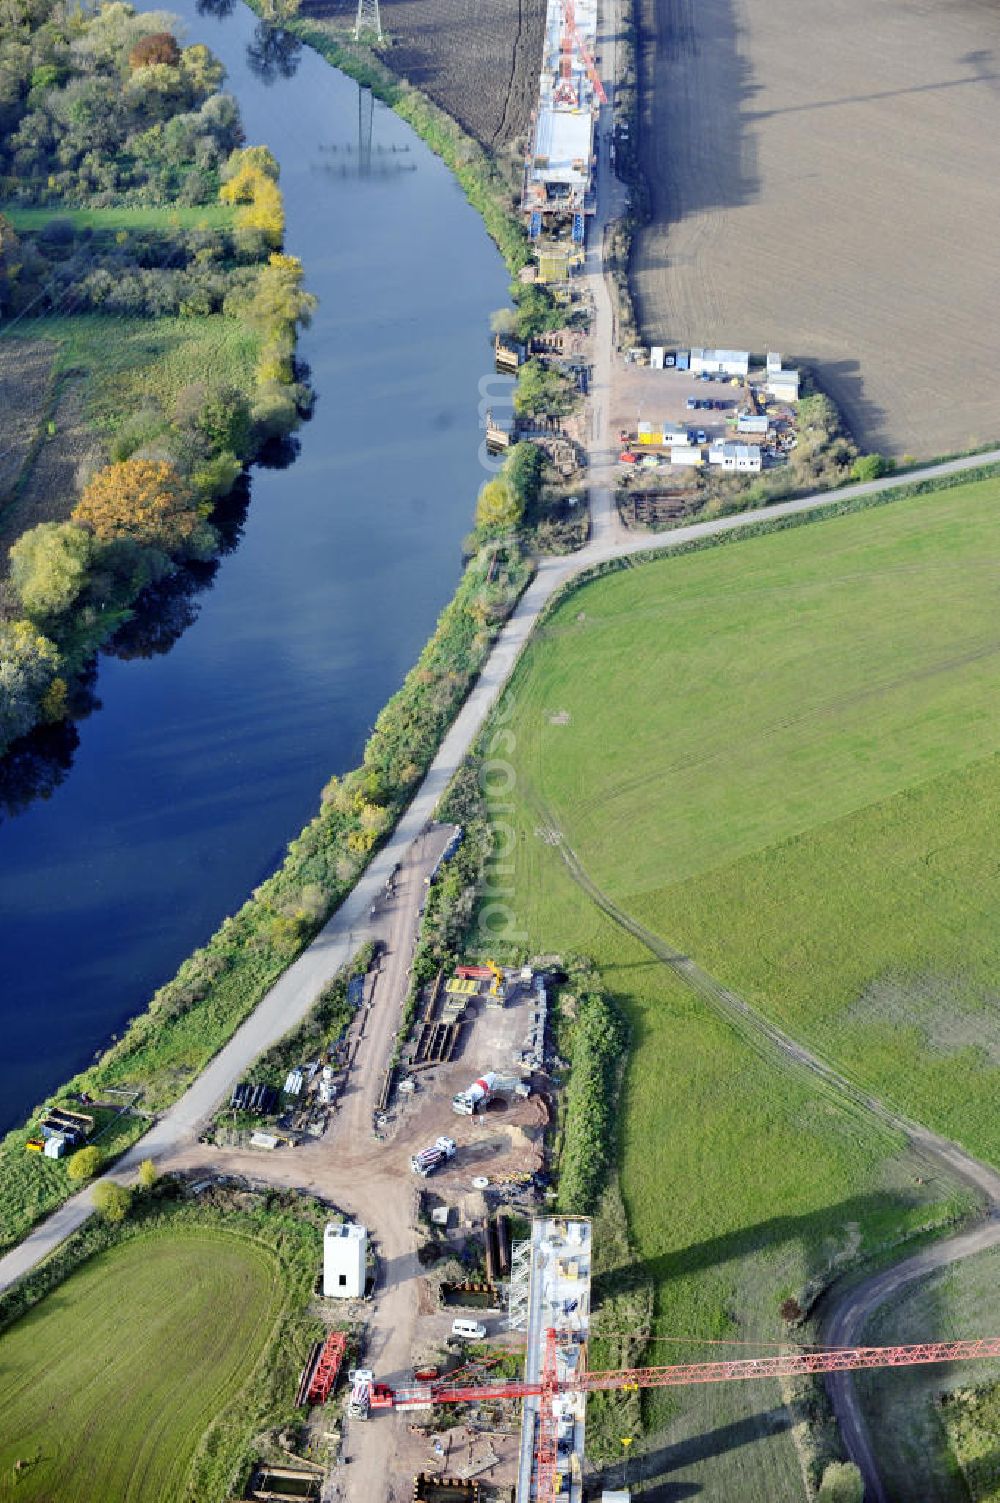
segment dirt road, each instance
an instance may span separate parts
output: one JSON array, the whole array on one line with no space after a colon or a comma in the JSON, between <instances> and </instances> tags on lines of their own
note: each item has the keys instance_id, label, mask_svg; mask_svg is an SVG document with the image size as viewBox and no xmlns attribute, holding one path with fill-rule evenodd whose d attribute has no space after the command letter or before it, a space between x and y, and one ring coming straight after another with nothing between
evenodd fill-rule
<instances>
[{"instance_id":1,"label":"dirt road","mask_svg":"<svg viewBox=\"0 0 1000 1503\"><path fill-rule=\"evenodd\" d=\"M420 1272L416 1256L415 1191L407 1161L411 1146L400 1143L388 1147L374 1136L372 1121L407 991L414 940L426 892L425 879L447 842L453 828L437 826L416 839L402 860L393 896L378 897L363 937L380 941L384 952L354 1064L331 1128L322 1140L273 1154L223 1150L210 1146L187 1144L160 1160L161 1170L245 1175L249 1179L307 1191L330 1201L371 1230L377 1240L380 1271L374 1304L369 1308L366 1359L385 1382L409 1376L417 1307L414 1284ZM357 1500L395 1498L388 1476L390 1451L383 1426L355 1424L348 1426L349 1468L336 1479L345 1496Z\"/></svg>"},{"instance_id":2,"label":"dirt road","mask_svg":"<svg viewBox=\"0 0 1000 1503\"><path fill-rule=\"evenodd\" d=\"M833 1346L859 1344L864 1327L879 1307L895 1298L903 1288L934 1271L1000 1245L1000 1203L994 1196L988 1220L970 1230L938 1242L859 1284L834 1300L823 1324L824 1343ZM850 1457L859 1467L865 1480L865 1503L888 1503L888 1495L879 1473L876 1446L865 1422L851 1374L843 1373L827 1377L827 1387L845 1446Z\"/></svg>"}]
</instances>

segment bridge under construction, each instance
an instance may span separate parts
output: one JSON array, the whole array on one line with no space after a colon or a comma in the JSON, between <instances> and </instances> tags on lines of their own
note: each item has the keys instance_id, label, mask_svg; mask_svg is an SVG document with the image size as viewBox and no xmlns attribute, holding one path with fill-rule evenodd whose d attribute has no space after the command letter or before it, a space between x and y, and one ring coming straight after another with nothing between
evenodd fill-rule
<instances>
[{"instance_id":1,"label":"bridge under construction","mask_svg":"<svg viewBox=\"0 0 1000 1503\"><path fill-rule=\"evenodd\" d=\"M598 20L597 0L548 0L538 103L533 115L529 146L525 161L522 203L531 238L537 240L544 230L560 228L568 221L574 243L583 244L586 215L594 212L595 121L606 96L594 59Z\"/></svg>"}]
</instances>

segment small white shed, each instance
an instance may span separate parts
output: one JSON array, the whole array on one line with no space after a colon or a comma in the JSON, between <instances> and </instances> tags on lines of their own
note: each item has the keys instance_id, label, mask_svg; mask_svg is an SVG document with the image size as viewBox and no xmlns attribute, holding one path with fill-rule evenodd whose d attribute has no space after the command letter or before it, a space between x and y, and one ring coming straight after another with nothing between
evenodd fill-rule
<instances>
[{"instance_id":1,"label":"small white shed","mask_svg":"<svg viewBox=\"0 0 1000 1503\"><path fill-rule=\"evenodd\" d=\"M357 1298L363 1295L365 1288L367 1229L359 1224L330 1222L326 1225L324 1237L323 1292L325 1297Z\"/></svg>"},{"instance_id":2,"label":"small white shed","mask_svg":"<svg viewBox=\"0 0 1000 1503\"><path fill-rule=\"evenodd\" d=\"M727 443L711 447L709 454L709 464L718 465L725 471L758 472L762 469L762 456L759 448L751 445Z\"/></svg>"},{"instance_id":3,"label":"small white shed","mask_svg":"<svg viewBox=\"0 0 1000 1503\"><path fill-rule=\"evenodd\" d=\"M777 400L792 402L798 402L800 395L800 374L798 370L782 370L773 373L769 373L766 382L766 390L768 394Z\"/></svg>"}]
</instances>

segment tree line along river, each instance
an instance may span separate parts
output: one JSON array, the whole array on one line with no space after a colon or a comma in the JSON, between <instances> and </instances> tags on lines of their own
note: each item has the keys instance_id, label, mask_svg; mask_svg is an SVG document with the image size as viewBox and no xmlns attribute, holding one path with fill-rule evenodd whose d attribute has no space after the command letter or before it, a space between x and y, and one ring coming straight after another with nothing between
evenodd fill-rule
<instances>
[{"instance_id":1,"label":"tree line along river","mask_svg":"<svg viewBox=\"0 0 1000 1503\"><path fill-rule=\"evenodd\" d=\"M199 14L194 0L168 7L183 18L189 41L205 41L225 65L250 143L266 143L280 161L288 253L301 257L320 309L298 345L316 391L315 415L299 432L300 453L288 469L254 469L249 507L238 543L199 590L146 622L134 656L100 658L94 712L79 723L72 764L50 797L4 813L0 831L0 1131L16 1124L45 1093L86 1063L277 863L287 842L310 816L326 778L356 764L374 718L419 652L460 573L460 540L469 529L479 482L478 382L492 367L487 316L506 299L506 268L453 177L406 125L315 54L264 30L242 4L226 15ZM196 617L174 640L176 614Z\"/></svg>"}]
</instances>

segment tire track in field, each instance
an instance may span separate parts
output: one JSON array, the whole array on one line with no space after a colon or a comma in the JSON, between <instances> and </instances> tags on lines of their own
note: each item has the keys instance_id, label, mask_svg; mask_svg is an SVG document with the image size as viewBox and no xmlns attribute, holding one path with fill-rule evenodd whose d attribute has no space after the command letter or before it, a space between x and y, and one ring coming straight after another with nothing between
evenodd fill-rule
<instances>
[{"instance_id":1,"label":"tire track in field","mask_svg":"<svg viewBox=\"0 0 1000 1503\"><path fill-rule=\"evenodd\" d=\"M491 138L491 144L494 148L505 135L517 78L518 56L523 36L524 14L524 0L518 0L518 11L511 51L511 68L506 91L498 125Z\"/></svg>"},{"instance_id":2,"label":"tire track in field","mask_svg":"<svg viewBox=\"0 0 1000 1503\"><path fill-rule=\"evenodd\" d=\"M923 1275L1000 1245L1000 1173L957 1145L899 1113L858 1086L756 1011L740 996L708 974L694 961L624 911L592 880L547 810L540 810L549 843L556 846L573 881L618 926L638 940L762 1058L788 1072L805 1073L825 1094L856 1116L874 1119L881 1127L903 1135L912 1149L934 1168L943 1170L986 1198L986 1219L979 1225L935 1242L848 1290L834 1291L824 1300L823 1346L857 1345L864 1326L877 1309ZM852 1374L846 1372L828 1375L827 1388L847 1453L863 1473L867 1503L890 1503L879 1473L875 1450L861 1410Z\"/></svg>"}]
</instances>

